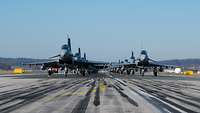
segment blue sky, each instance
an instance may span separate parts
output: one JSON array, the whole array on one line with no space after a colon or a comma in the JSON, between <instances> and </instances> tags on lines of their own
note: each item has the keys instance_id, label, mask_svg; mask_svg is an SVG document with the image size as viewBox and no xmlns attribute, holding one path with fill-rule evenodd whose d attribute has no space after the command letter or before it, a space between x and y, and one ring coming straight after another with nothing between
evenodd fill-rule
<instances>
[{"instance_id":1,"label":"blue sky","mask_svg":"<svg viewBox=\"0 0 200 113\"><path fill-rule=\"evenodd\" d=\"M18 57L41 58L46 58L58 54L60 51L60 46L67 42L66 34L69 33L72 41L73 52L76 52L78 47L82 47L82 52L86 52L89 59L112 61L129 57L132 49L134 50L136 57L139 55L141 48L146 49L151 57L156 60L161 60L179 58L200 58L200 54L199 50L200 44L200 0L128 0L101 0L97 1L93 0L0 0L0 57Z\"/></svg>"}]
</instances>

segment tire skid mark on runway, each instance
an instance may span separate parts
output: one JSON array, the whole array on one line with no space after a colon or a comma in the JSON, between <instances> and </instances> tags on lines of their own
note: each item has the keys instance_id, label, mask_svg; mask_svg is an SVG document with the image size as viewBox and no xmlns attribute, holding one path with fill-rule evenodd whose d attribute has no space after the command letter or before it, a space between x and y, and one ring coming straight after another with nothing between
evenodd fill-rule
<instances>
[{"instance_id":1,"label":"tire skid mark on runway","mask_svg":"<svg viewBox=\"0 0 200 113\"><path fill-rule=\"evenodd\" d=\"M179 85L179 89L174 90L174 89L171 88L173 87L167 87L166 86L170 86L166 84L166 85L159 85L156 87L150 83L149 82L148 84L151 84L149 85L147 85L147 83L142 82L144 83L140 83L136 84L138 82L134 83L131 83L137 85L142 84L142 86L149 86L152 91L152 88L155 88L156 90L157 91L153 90L153 91L158 92L162 91L160 89L159 91L157 87L161 87L159 88L162 89L164 91L168 91L165 93L171 94L172 92L177 94L176 95L185 99L187 99L195 101L198 103L200 102L200 98L195 97L187 95L180 91L180 89L185 89L185 86L181 87ZM197 105L196 107L200 107L200 106ZM173 84L175 83L171 83L169 84ZM171 97L175 97L173 96L175 95L171 96ZM162 83L157 83L160 84ZM192 102L187 102L190 103ZM164 88L163 86L164 86L165 86Z\"/></svg>"},{"instance_id":2,"label":"tire skid mark on runway","mask_svg":"<svg viewBox=\"0 0 200 113\"><path fill-rule=\"evenodd\" d=\"M36 88L37 89L39 89L43 88L44 89L48 86L55 84L55 82L52 82L54 83L49 82L49 85L45 85L39 86L40 83L39 82L36 86L35 84L33 88L33 85L26 87L19 88L14 90L14 91L4 94L0 95L0 100L1 100L13 97L21 95L25 95L30 93L31 92L37 92Z\"/></svg>"},{"instance_id":3,"label":"tire skid mark on runway","mask_svg":"<svg viewBox=\"0 0 200 113\"><path fill-rule=\"evenodd\" d=\"M118 96L114 96L113 98L114 102L113 100L113 105L117 106L117 109L113 111L116 111L113 113L124 113L123 110L123 108L120 100L118 100L120 99L116 97Z\"/></svg>"},{"instance_id":4,"label":"tire skid mark on runway","mask_svg":"<svg viewBox=\"0 0 200 113\"><path fill-rule=\"evenodd\" d=\"M17 96L15 97L8 102L6 103L9 103L16 100L22 99L23 101L14 105L8 106L10 107L0 108L1 113L2 112L9 112L14 110L24 105L28 104L46 96L45 94L46 94L53 91L58 90L59 90L64 87L66 87L66 84L64 84L60 86L54 86L54 84L52 84L52 86L41 89L38 91L27 94L29 95ZM77 80L76 81L68 82L71 83L67 85L73 84L71 85L76 84L77 84L81 82L82 81Z\"/></svg>"},{"instance_id":5,"label":"tire skid mark on runway","mask_svg":"<svg viewBox=\"0 0 200 113\"><path fill-rule=\"evenodd\" d=\"M121 87L123 86L120 86L121 83L124 87L128 86L123 83L118 81L120 80L116 80L116 81L113 86L116 90L122 97L126 98L129 103L137 107L139 106L137 102L136 102L132 99L128 96L130 95L128 95L122 91L125 90ZM115 80L114 79L114 81L115 81Z\"/></svg>"},{"instance_id":6,"label":"tire skid mark on runway","mask_svg":"<svg viewBox=\"0 0 200 113\"><path fill-rule=\"evenodd\" d=\"M146 91L146 93L148 93L152 95L153 97L157 97L158 99L152 98L151 96L151 100L148 100L148 98L145 98L150 102L152 102L152 100L157 101L159 99L163 101L163 102L168 103L174 106L175 106L180 109L186 112L193 113L199 113L197 112L196 112L183 106L176 103L168 100L167 97L170 97L183 102L183 103L187 103L188 105L192 105L198 108L200 106L195 104L194 104L190 102L184 101L186 100L179 99L173 96L167 94L158 90L159 91L152 90L152 87L149 87L149 88L145 86L145 84L142 85L137 83L138 84L134 83L134 85L135 85ZM163 108L169 108L169 106L164 105L165 107ZM167 109L170 111L174 112L173 109ZM134 89L130 87L133 91ZM140 94L139 92L138 94ZM161 105L163 105L162 103Z\"/></svg>"},{"instance_id":7,"label":"tire skid mark on runway","mask_svg":"<svg viewBox=\"0 0 200 113\"><path fill-rule=\"evenodd\" d=\"M9 108L13 108L14 110L14 107L18 105L18 106L21 105L25 105L22 103L27 103L28 100L29 102L28 103L32 102L33 97L34 99L38 99L39 96L43 95L48 92L54 90L54 88L46 88L48 89L43 89L37 92L40 92L38 93L35 92L31 93L27 94L29 95L18 96L5 103L5 104L10 103L14 101L19 99L23 100L25 100L20 103L16 105L10 106L6 108L1 109L1 111L7 110L8 109L9 111ZM60 87L55 87L58 88Z\"/></svg>"},{"instance_id":8,"label":"tire skid mark on runway","mask_svg":"<svg viewBox=\"0 0 200 113\"><path fill-rule=\"evenodd\" d=\"M74 84L76 85L72 84L64 88L64 92L55 96L51 97L51 96L47 98L49 99L45 99L44 103L45 102L49 102L54 100L55 99L62 98L63 97L67 97L65 96L70 97L75 93L73 92L75 92L81 88L82 86L79 84ZM66 91L71 93L72 94L67 94L66 96Z\"/></svg>"},{"instance_id":9,"label":"tire skid mark on runway","mask_svg":"<svg viewBox=\"0 0 200 113\"><path fill-rule=\"evenodd\" d=\"M3 85L1 86L0 87L0 88L4 88L12 85ZM0 91L0 93L1 93L1 92Z\"/></svg>"},{"instance_id":10,"label":"tire skid mark on runway","mask_svg":"<svg viewBox=\"0 0 200 113\"><path fill-rule=\"evenodd\" d=\"M96 80L94 81L93 82L91 88L90 88L83 99L79 101L79 102L75 107L75 109L74 107L71 113L85 113L86 110L88 106L91 96L91 94L95 87Z\"/></svg>"},{"instance_id":11,"label":"tire skid mark on runway","mask_svg":"<svg viewBox=\"0 0 200 113\"><path fill-rule=\"evenodd\" d=\"M96 106L99 106L100 104L100 80L98 80L98 87L97 85L96 90L93 104Z\"/></svg>"},{"instance_id":12,"label":"tire skid mark on runway","mask_svg":"<svg viewBox=\"0 0 200 113\"><path fill-rule=\"evenodd\" d=\"M114 87L119 94L123 97L126 98L129 103L137 107L139 106L138 103L133 100L134 99L129 98L129 96L128 96L119 89L118 88L114 86Z\"/></svg>"},{"instance_id":13,"label":"tire skid mark on runway","mask_svg":"<svg viewBox=\"0 0 200 113\"><path fill-rule=\"evenodd\" d=\"M137 83L129 82L132 84L143 87L143 86L148 87L150 87L148 88L152 90L148 90L148 93L154 93L161 96L162 94L165 98L167 96L175 99L181 101L190 105L192 105L198 108L200 108L200 105L198 105L195 103L191 102L187 100L184 99L188 99L194 101L198 103L200 102L200 98L190 96L183 93L183 92L171 89L171 87L169 88L163 87L163 85L159 86L156 86L156 87L150 83L147 85L147 83L143 83L135 82ZM173 94L173 96L171 95L172 93L176 93L177 94L175 95L179 97L175 97ZM171 94L170 95L165 95L167 94ZM179 90L182 89L181 87ZM165 93L162 93L164 92L165 90ZM159 87L161 88L156 88ZM163 90L159 90L160 89L161 89ZM162 92L160 91L164 91ZM155 89L157 90L154 90Z\"/></svg>"},{"instance_id":14,"label":"tire skid mark on runway","mask_svg":"<svg viewBox=\"0 0 200 113\"><path fill-rule=\"evenodd\" d=\"M88 83L88 81L91 82L91 80L90 79L87 79L87 80L83 81L80 82L80 83L74 85L74 84L70 84L70 86L69 86L62 88L62 90L57 91L55 93L51 93L47 95L43 98L33 103L30 104L30 105L23 107L17 111L20 112L21 109L23 111L23 109L27 108L26 109L29 109L30 108L30 110L29 110L30 113L35 113L35 112L42 112L42 113L45 112L45 113L53 112L53 113L55 112L58 113L58 110L59 112L65 112L65 108L67 107L65 105L66 103L62 101L70 102L71 101L72 102L72 105L75 101L71 101L71 99L72 99L77 96L77 97L80 97L79 95L78 96L77 95L74 95L75 92L76 92L79 90L83 87L83 84L86 85L86 83ZM42 105L42 107L41 106L37 106L39 102ZM59 106L59 107L54 107L56 103L56 106ZM30 107L36 105L36 107ZM66 111L66 112L70 112L70 111ZM67 90L66 88L69 87ZM58 105L61 104L61 106ZM72 86L71 88L70 86ZM66 94L66 92L68 93ZM68 92L70 92L69 94ZM60 101L62 102L60 103ZM63 103L62 105L61 103ZM59 102L57 103L57 102ZM67 84L66 84L67 85ZM85 86L84 86L85 87ZM82 96L82 95L81 95ZM81 97L82 98L82 97Z\"/></svg>"},{"instance_id":15,"label":"tire skid mark on runway","mask_svg":"<svg viewBox=\"0 0 200 113\"><path fill-rule=\"evenodd\" d=\"M189 86L190 89L195 90L199 93L200 93L200 89L194 88L190 88Z\"/></svg>"},{"instance_id":16,"label":"tire skid mark on runway","mask_svg":"<svg viewBox=\"0 0 200 113\"><path fill-rule=\"evenodd\" d=\"M48 81L43 82L44 80L40 81L39 83L31 85L27 87L16 88L11 90L0 92L1 96L0 94L0 99L2 99L2 97L9 96L7 97L15 96L17 91L24 90L28 90L32 89L33 90L38 88L42 86L38 86L41 84L41 85L44 84L48 84L46 83L50 84L54 84L52 83L51 82L53 81L49 82L51 81L46 82ZM12 86L11 84L10 86Z\"/></svg>"},{"instance_id":17,"label":"tire skid mark on runway","mask_svg":"<svg viewBox=\"0 0 200 113\"><path fill-rule=\"evenodd\" d=\"M161 100L161 99L154 96L146 93L139 89L139 91L136 90L129 86L130 89L142 97L146 100L153 105L162 112L164 113L168 113L168 111L172 112L173 113L187 113L185 112L180 109L173 106L172 106L164 101Z\"/></svg>"},{"instance_id":18,"label":"tire skid mark on runway","mask_svg":"<svg viewBox=\"0 0 200 113\"><path fill-rule=\"evenodd\" d=\"M107 102L105 103L103 103L103 105L107 105L111 104L110 101L111 103L111 99L112 101L115 96L113 92L114 88L113 90L113 85L111 85L111 81L105 80L105 82L107 86L108 87L106 92L105 92L103 96L107 97L105 98L108 98L103 100Z\"/></svg>"},{"instance_id":19,"label":"tire skid mark on runway","mask_svg":"<svg viewBox=\"0 0 200 113\"><path fill-rule=\"evenodd\" d=\"M108 82L108 80L106 81L108 86L109 86L107 90L104 95L106 98L106 99L101 100L103 101L101 105L103 108L106 108L110 111L105 113L124 113L123 108L122 101L121 103L120 98L124 99L126 99L120 96L122 95L118 95L118 93L114 88L114 87L113 83L109 80ZM110 108L112 107L106 107L112 105L113 109Z\"/></svg>"}]
</instances>

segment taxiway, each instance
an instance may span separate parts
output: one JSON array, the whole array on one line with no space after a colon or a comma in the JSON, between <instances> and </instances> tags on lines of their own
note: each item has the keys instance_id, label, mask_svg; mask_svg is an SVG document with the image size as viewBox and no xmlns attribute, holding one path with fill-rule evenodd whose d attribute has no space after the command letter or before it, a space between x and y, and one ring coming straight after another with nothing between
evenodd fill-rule
<instances>
[{"instance_id":1,"label":"taxiway","mask_svg":"<svg viewBox=\"0 0 200 113\"><path fill-rule=\"evenodd\" d=\"M37 74L21 75L0 75L0 109L1 113L5 113L9 112L14 113L200 113L200 77L183 77L171 75L163 75L156 77L149 75L143 77L138 75L123 75L110 73L98 74L82 77L79 75L70 75L66 78L61 75L55 75L49 78L43 73L35 73Z\"/></svg>"}]
</instances>

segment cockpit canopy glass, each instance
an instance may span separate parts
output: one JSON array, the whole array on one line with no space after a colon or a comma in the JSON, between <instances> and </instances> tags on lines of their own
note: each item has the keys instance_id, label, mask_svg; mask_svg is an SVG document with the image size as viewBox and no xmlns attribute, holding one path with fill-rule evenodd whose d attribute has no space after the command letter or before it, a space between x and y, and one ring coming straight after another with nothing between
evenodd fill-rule
<instances>
[{"instance_id":1,"label":"cockpit canopy glass","mask_svg":"<svg viewBox=\"0 0 200 113\"><path fill-rule=\"evenodd\" d=\"M141 54L146 55L147 55L147 53L144 49L143 51L142 49Z\"/></svg>"},{"instance_id":2,"label":"cockpit canopy glass","mask_svg":"<svg viewBox=\"0 0 200 113\"><path fill-rule=\"evenodd\" d=\"M69 49L68 45L64 44L66 45L64 45L60 48L63 49L68 50Z\"/></svg>"}]
</instances>

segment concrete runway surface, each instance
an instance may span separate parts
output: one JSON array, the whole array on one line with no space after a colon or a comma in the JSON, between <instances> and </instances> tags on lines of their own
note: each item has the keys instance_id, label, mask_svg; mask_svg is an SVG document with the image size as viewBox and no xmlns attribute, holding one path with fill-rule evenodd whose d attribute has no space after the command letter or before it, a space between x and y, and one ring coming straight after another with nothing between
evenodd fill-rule
<instances>
[{"instance_id":1,"label":"concrete runway surface","mask_svg":"<svg viewBox=\"0 0 200 113\"><path fill-rule=\"evenodd\" d=\"M122 75L110 73L98 74L82 77L79 75L70 75L66 78L61 75L55 75L49 78L48 78L46 74L38 74L20 75L0 75L0 113L61 113L200 113L200 77L181 77L170 75L164 75L156 77L151 75L147 75L143 77L136 75Z\"/></svg>"}]
</instances>

